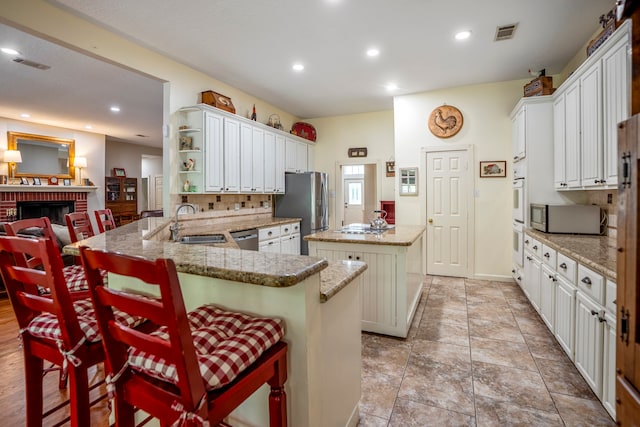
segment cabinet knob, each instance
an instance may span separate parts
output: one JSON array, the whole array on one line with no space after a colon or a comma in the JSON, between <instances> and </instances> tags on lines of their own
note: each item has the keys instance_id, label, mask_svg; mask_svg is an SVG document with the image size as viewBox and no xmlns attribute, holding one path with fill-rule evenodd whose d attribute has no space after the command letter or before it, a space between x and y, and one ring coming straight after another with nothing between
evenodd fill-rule
<instances>
[{"instance_id":1,"label":"cabinet knob","mask_svg":"<svg viewBox=\"0 0 640 427\"><path fill-rule=\"evenodd\" d=\"M433 219L431 218L429 218L428 221L429 224L432 224L433 223Z\"/></svg>"},{"instance_id":2,"label":"cabinet knob","mask_svg":"<svg viewBox=\"0 0 640 427\"><path fill-rule=\"evenodd\" d=\"M592 310L591 311L591 315L598 315L598 311Z\"/></svg>"},{"instance_id":3,"label":"cabinet knob","mask_svg":"<svg viewBox=\"0 0 640 427\"><path fill-rule=\"evenodd\" d=\"M585 277L581 279L581 282L586 284L586 285L590 286L592 283L591 279L589 277Z\"/></svg>"},{"instance_id":4,"label":"cabinet knob","mask_svg":"<svg viewBox=\"0 0 640 427\"><path fill-rule=\"evenodd\" d=\"M523 242L528 245L530 243L528 239Z\"/></svg>"},{"instance_id":5,"label":"cabinet knob","mask_svg":"<svg viewBox=\"0 0 640 427\"><path fill-rule=\"evenodd\" d=\"M548 252L543 255L543 256L547 258L550 258L550 254Z\"/></svg>"},{"instance_id":6,"label":"cabinet knob","mask_svg":"<svg viewBox=\"0 0 640 427\"><path fill-rule=\"evenodd\" d=\"M537 244L536 246L535 244L533 247L534 250L537 250L538 248Z\"/></svg>"},{"instance_id":7,"label":"cabinet knob","mask_svg":"<svg viewBox=\"0 0 640 427\"><path fill-rule=\"evenodd\" d=\"M356 256L356 260L360 260L360 257L358 256Z\"/></svg>"},{"instance_id":8,"label":"cabinet knob","mask_svg":"<svg viewBox=\"0 0 640 427\"><path fill-rule=\"evenodd\" d=\"M352 259L352 256L350 255L349 254L348 259Z\"/></svg>"},{"instance_id":9,"label":"cabinet knob","mask_svg":"<svg viewBox=\"0 0 640 427\"><path fill-rule=\"evenodd\" d=\"M560 264L559 267L566 270L567 268L566 262L565 264L564 262Z\"/></svg>"},{"instance_id":10,"label":"cabinet knob","mask_svg":"<svg viewBox=\"0 0 640 427\"><path fill-rule=\"evenodd\" d=\"M511 270L512 274L515 274L516 270L514 269Z\"/></svg>"}]
</instances>

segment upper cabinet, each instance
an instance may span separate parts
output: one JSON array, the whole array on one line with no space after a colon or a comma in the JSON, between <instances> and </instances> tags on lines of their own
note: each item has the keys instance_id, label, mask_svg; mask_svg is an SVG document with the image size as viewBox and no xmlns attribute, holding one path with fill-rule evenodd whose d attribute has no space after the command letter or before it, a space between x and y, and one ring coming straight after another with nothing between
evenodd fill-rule
<instances>
[{"instance_id":1,"label":"upper cabinet","mask_svg":"<svg viewBox=\"0 0 640 427\"><path fill-rule=\"evenodd\" d=\"M525 108L520 108L512 118L512 142L513 158L514 162L518 161L525 157L526 153L526 112Z\"/></svg>"},{"instance_id":2,"label":"upper cabinet","mask_svg":"<svg viewBox=\"0 0 640 427\"><path fill-rule=\"evenodd\" d=\"M597 189L617 186L617 124L630 116L629 92L631 77L630 37L630 21L625 21L614 34L567 79L554 94L554 120L555 188L559 190L576 189ZM518 143L514 138L514 146Z\"/></svg>"},{"instance_id":3,"label":"upper cabinet","mask_svg":"<svg viewBox=\"0 0 640 427\"><path fill-rule=\"evenodd\" d=\"M305 172L309 170L309 162L312 157L312 146L304 139L247 119L204 105L181 108L177 113L178 121L178 160L177 171L179 179L177 191L182 194L214 192L219 193L284 193L285 172Z\"/></svg>"}]
</instances>

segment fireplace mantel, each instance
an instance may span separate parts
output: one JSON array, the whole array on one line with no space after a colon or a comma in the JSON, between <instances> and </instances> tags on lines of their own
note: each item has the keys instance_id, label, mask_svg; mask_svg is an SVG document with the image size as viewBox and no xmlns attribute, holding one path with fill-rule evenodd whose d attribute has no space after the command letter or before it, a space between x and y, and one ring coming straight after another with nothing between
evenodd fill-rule
<instances>
[{"instance_id":1,"label":"fireplace mantel","mask_svg":"<svg viewBox=\"0 0 640 427\"><path fill-rule=\"evenodd\" d=\"M86 193L96 191L98 187L96 186L85 186L41 185L0 185L0 192L82 192Z\"/></svg>"}]
</instances>

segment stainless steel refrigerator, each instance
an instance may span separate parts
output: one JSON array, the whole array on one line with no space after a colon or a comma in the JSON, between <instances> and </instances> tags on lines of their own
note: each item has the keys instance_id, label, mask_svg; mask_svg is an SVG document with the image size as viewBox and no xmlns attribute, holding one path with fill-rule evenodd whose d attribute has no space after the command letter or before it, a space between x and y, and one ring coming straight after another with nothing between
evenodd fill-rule
<instances>
[{"instance_id":1,"label":"stainless steel refrigerator","mask_svg":"<svg viewBox=\"0 0 640 427\"><path fill-rule=\"evenodd\" d=\"M304 236L328 229L328 178L326 173L320 172L307 172L303 173L286 173L285 178L285 194L275 196L275 216L280 217L301 218L301 255L308 255L308 242L304 240Z\"/></svg>"}]
</instances>

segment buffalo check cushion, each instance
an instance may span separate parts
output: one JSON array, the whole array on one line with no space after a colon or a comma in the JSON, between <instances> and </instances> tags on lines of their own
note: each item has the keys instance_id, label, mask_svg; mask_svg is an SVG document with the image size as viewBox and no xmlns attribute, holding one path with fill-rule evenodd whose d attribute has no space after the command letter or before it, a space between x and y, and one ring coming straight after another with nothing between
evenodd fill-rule
<instances>
[{"instance_id":1,"label":"buffalo check cushion","mask_svg":"<svg viewBox=\"0 0 640 427\"><path fill-rule=\"evenodd\" d=\"M85 291L89 289L87 280L85 274L84 267L81 265L72 265L63 267L63 274L67 287L70 292ZM39 286L38 288L40 296L50 294L50 290L47 288ZM107 272L101 269L101 274L106 285L107 282Z\"/></svg>"},{"instance_id":2,"label":"buffalo check cushion","mask_svg":"<svg viewBox=\"0 0 640 427\"><path fill-rule=\"evenodd\" d=\"M284 336L284 328L281 319L252 317L241 313L226 311L212 305L205 305L187 314L201 375L208 390L213 390L222 387L230 382ZM177 374L174 365L170 364L164 359L136 349L130 349L129 364L135 369L155 378L177 384ZM151 335L167 341L169 337L166 326L154 331Z\"/></svg>"},{"instance_id":3,"label":"buffalo check cushion","mask_svg":"<svg viewBox=\"0 0 640 427\"><path fill-rule=\"evenodd\" d=\"M99 342L101 338L99 331L98 323L96 318L93 305L90 299L84 299L73 302L74 309L81 329L84 333L88 342ZM58 318L53 313L42 313L34 318L29 324L27 331L33 336L40 338L50 339L58 341L62 339ZM115 310L114 315L117 322L132 327L136 327L145 321L143 317L132 316L126 313Z\"/></svg>"}]
</instances>

